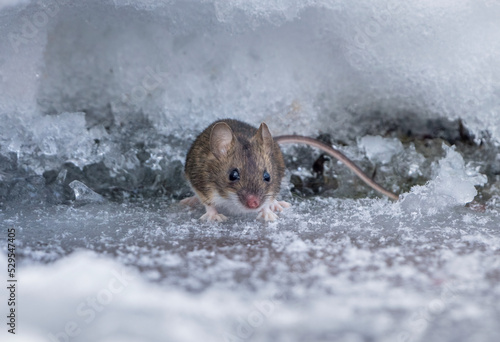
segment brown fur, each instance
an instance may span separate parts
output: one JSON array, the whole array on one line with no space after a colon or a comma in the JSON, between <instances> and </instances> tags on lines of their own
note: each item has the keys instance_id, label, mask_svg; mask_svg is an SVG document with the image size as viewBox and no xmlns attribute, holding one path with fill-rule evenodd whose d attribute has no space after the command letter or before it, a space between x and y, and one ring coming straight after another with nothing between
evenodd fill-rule
<instances>
[{"instance_id":1,"label":"brown fur","mask_svg":"<svg viewBox=\"0 0 500 342\"><path fill-rule=\"evenodd\" d=\"M230 193L236 193L244 206L246 196L253 195L257 196L262 204L267 199L271 200L275 199L279 192L282 179L285 172L285 166L282 154L279 146L268 133L267 126L263 125L258 129L247 124L236 120L227 119L214 122L201 133L194 142L186 156L185 171L186 177L204 205L214 205L214 197L217 192L222 198L228 198ZM233 138L229 145L226 153L219 154L213 147L214 143L211 137L214 126L219 123L224 123L229 126L233 134ZM229 181L229 174L234 169L238 169L240 173L240 180L235 182ZM271 181L266 183L263 179L263 173L265 169L271 175Z\"/></svg>"}]
</instances>

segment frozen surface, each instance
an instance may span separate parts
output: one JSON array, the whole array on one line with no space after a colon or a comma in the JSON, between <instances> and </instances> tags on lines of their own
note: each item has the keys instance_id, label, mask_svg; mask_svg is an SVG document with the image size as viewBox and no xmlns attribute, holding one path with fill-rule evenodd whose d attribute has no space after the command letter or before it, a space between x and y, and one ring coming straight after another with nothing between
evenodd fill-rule
<instances>
[{"instance_id":1,"label":"frozen surface","mask_svg":"<svg viewBox=\"0 0 500 342\"><path fill-rule=\"evenodd\" d=\"M373 340L388 341L494 341L498 340L500 261L499 217L497 212L479 213L468 208L450 207L431 215L404 211L401 205L378 199L369 200L319 199L293 202L294 207L283 214L279 222L272 224L255 223L251 218L232 218L228 223L213 225L199 223L192 218L201 215L201 209L191 212L174 203L156 201L134 205L103 204L72 208L61 206L47 210L23 211L4 217L6 225L18 227L19 257L23 261L19 269L21 334L30 333L35 341L63 332L68 322L75 321L79 329L75 341L111 341L118 337L123 340L212 341L238 340L293 341ZM125 283L111 283L117 273L126 275ZM93 297L96 301L97 309L91 305ZM2 254L2 269L7 260Z\"/></svg>"},{"instance_id":2,"label":"frozen surface","mask_svg":"<svg viewBox=\"0 0 500 342\"><path fill-rule=\"evenodd\" d=\"M7 268L6 228L17 228L18 330L15 337L0 329L1 341L432 341L500 341L500 83L500 2L491 0L421 1L405 4L398 1L158 1L53 1L0 0L0 183L1 273ZM316 137L338 148L383 186L402 196L396 204L376 194L340 164L305 146L283 148L288 169L281 196L294 205L272 224L253 220L255 215L231 217L225 224L199 223L203 208L187 209L177 202L190 193L182 175L185 154L197 133L216 118L238 118L254 124L266 121L274 135L296 133ZM0 291L0 313L5 315L7 291Z\"/></svg>"}]
</instances>

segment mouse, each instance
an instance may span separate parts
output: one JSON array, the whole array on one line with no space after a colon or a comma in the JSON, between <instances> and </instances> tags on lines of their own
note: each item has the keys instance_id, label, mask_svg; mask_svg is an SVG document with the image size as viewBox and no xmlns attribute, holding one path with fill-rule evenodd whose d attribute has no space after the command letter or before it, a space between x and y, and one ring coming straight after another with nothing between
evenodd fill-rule
<instances>
[{"instance_id":1,"label":"mouse","mask_svg":"<svg viewBox=\"0 0 500 342\"><path fill-rule=\"evenodd\" d=\"M277 213L291 206L288 202L278 200L282 180L285 174L285 164L280 145L285 144L305 144L319 149L342 162L367 184L376 190L394 200L399 199L397 195L385 189L374 181L359 168L356 164L339 151L320 141L309 137L298 135L285 135L273 137L267 125L262 122L258 128L241 121L232 119L222 119L212 123L198 135L187 153L184 171L185 177L195 195L181 200L182 204L192 206L200 203L204 205L206 211L199 220L223 222L227 220L226 216L218 212L218 208L224 208L230 213L257 213L257 218L266 221L274 221L278 218Z\"/></svg>"}]
</instances>

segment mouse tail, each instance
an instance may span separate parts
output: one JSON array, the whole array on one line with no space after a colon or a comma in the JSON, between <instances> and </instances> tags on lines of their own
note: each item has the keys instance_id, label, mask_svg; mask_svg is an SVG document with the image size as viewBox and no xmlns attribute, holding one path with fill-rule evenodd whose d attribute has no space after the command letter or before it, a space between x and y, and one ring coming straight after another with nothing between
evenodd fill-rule
<instances>
[{"instance_id":1,"label":"mouse tail","mask_svg":"<svg viewBox=\"0 0 500 342\"><path fill-rule=\"evenodd\" d=\"M362 180L368 185L377 191L385 195L394 200L398 200L399 196L387 190L374 181L367 175L353 162L341 152L326 144L322 142L315 139L303 136L297 135L284 135L280 136L274 137L274 141L280 144L290 144L301 143L309 145L317 148L323 151L342 162L349 168Z\"/></svg>"}]
</instances>

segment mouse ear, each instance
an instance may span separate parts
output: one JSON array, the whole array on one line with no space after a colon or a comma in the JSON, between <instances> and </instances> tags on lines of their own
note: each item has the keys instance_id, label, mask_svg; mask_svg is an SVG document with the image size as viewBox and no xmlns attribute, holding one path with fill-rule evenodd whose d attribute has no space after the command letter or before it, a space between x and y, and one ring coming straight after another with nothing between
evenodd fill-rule
<instances>
[{"instance_id":1,"label":"mouse ear","mask_svg":"<svg viewBox=\"0 0 500 342\"><path fill-rule=\"evenodd\" d=\"M231 129L227 124L223 122L219 122L213 126L210 137L210 149L213 154L218 158L225 156L228 152L232 144L233 140L233 133Z\"/></svg>"},{"instance_id":2,"label":"mouse ear","mask_svg":"<svg viewBox=\"0 0 500 342\"><path fill-rule=\"evenodd\" d=\"M261 123L261 124L255 136L256 140L260 142L267 148L269 148L269 150L272 150L272 148L274 141L270 132L267 125L265 123Z\"/></svg>"}]
</instances>

